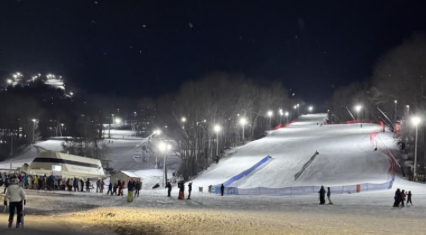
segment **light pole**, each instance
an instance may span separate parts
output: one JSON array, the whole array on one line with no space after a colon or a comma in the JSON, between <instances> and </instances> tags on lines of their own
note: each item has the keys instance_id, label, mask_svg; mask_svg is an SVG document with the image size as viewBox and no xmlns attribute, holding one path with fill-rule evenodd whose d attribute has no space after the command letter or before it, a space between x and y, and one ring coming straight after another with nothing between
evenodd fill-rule
<instances>
[{"instance_id":1,"label":"light pole","mask_svg":"<svg viewBox=\"0 0 426 235\"><path fill-rule=\"evenodd\" d=\"M280 122L278 123L282 124L282 117L283 113L282 109L279 109L280 117Z\"/></svg>"},{"instance_id":2,"label":"light pole","mask_svg":"<svg viewBox=\"0 0 426 235\"><path fill-rule=\"evenodd\" d=\"M410 105L406 105L406 115L408 118L409 115Z\"/></svg>"},{"instance_id":3,"label":"light pole","mask_svg":"<svg viewBox=\"0 0 426 235\"><path fill-rule=\"evenodd\" d=\"M299 104L295 105L297 106L297 111L299 117L299 111L300 107L299 109Z\"/></svg>"},{"instance_id":4,"label":"light pole","mask_svg":"<svg viewBox=\"0 0 426 235\"><path fill-rule=\"evenodd\" d=\"M163 142L160 142L158 146L158 147L160 151L161 152L165 154L164 157L163 170L163 174L162 186L163 188L167 181L167 171L166 164L167 154L170 149L171 149L171 145L167 144Z\"/></svg>"},{"instance_id":5,"label":"light pole","mask_svg":"<svg viewBox=\"0 0 426 235\"><path fill-rule=\"evenodd\" d=\"M355 108L357 116L357 120L356 120L358 123L359 116L359 112L362 108L362 106L361 105L357 105Z\"/></svg>"},{"instance_id":6,"label":"light pole","mask_svg":"<svg viewBox=\"0 0 426 235\"><path fill-rule=\"evenodd\" d=\"M271 128L271 119L273 115L273 112L272 111L268 111L267 114L269 118L269 127L267 128Z\"/></svg>"},{"instance_id":7,"label":"light pole","mask_svg":"<svg viewBox=\"0 0 426 235\"><path fill-rule=\"evenodd\" d=\"M36 119L32 119L33 124L33 128L32 141L33 145L35 142L35 132L37 120Z\"/></svg>"},{"instance_id":8,"label":"light pole","mask_svg":"<svg viewBox=\"0 0 426 235\"><path fill-rule=\"evenodd\" d=\"M181 119L182 125L182 129L185 129L185 122L187 121L186 117L182 117Z\"/></svg>"},{"instance_id":9,"label":"light pole","mask_svg":"<svg viewBox=\"0 0 426 235\"><path fill-rule=\"evenodd\" d=\"M396 100L394 100L395 106L394 120L395 122L397 119L397 105L398 101Z\"/></svg>"},{"instance_id":10,"label":"light pole","mask_svg":"<svg viewBox=\"0 0 426 235\"><path fill-rule=\"evenodd\" d=\"M64 135L62 135L64 124L64 123L59 124L61 125L61 132L60 130L61 137Z\"/></svg>"},{"instance_id":11,"label":"light pole","mask_svg":"<svg viewBox=\"0 0 426 235\"><path fill-rule=\"evenodd\" d=\"M222 128L218 125L216 125L214 126L214 130L216 133L216 138L217 136L216 141L217 143L216 154L217 159L219 155L219 133L221 129Z\"/></svg>"},{"instance_id":12,"label":"light pole","mask_svg":"<svg viewBox=\"0 0 426 235\"><path fill-rule=\"evenodd\" d=\"M285 112L285 115L287 119L287 124L289 121L288 117L289 119L288 115L289 117L289 112Z\"/></svg>"},{"instance_id":13,"label":"light pole","mask_svg":"<svg viewBox=\"0 0 426 235\"><path fill-rule=\"evenodd\" d=\"M240 123L242 126L242 130L243 144L245 144L245 142L244 129L246 122L247 124L247 120L243 117L240 119Z\"/></svg>"},{"instance_id":14,"label":"light pole","mask_svg":"<svg viewBox=\"0 0 426 235\"><path fill-rule=\"evenodd\" d=\"M308 109L309 112L312 112L313 111L313 107L311 106L309 106Z\"/></svg>"},{"instance_id":15,"label":"light pole","mask_svg":"<svg viewBox=\"0 0 426 235\"><path fill-rule=\"evenodd\" d=\"M418 136L418 126L421 122L421 121L420 117L413 117L412 120L411 120L416 129L415 146L415 151L414 162L413 177L413 181L416 177L417 160L417 152Z\"/></svg>"}]
</instances>

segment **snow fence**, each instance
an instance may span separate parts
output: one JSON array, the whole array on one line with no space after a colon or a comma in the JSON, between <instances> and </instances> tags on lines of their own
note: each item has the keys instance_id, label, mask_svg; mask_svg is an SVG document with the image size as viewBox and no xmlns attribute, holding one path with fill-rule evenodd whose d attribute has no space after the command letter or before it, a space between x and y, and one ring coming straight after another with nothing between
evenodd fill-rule
<instances>
[{"instance_id":1,"label":"snow fence","mask_svg":"<svg viewBox=\"0 0 426 235\"><path fill-rule=\"evenodd\" d=\"M237 195L269 195L274 196L297 195L301 195L314 194L319 192L321 186L298 186L294 187L274 188L257 187L251 188L225 187L224 194ZM334 186L330 187L332 194L346 194L363 192L368 191L382 190L391 189L394 181L394 175L391 180L387 182L379 184L368 183L351 185L338 186ZM210 193L220 194L220 185L216 185L209 188Z\"/></svg>"}]
</instances>

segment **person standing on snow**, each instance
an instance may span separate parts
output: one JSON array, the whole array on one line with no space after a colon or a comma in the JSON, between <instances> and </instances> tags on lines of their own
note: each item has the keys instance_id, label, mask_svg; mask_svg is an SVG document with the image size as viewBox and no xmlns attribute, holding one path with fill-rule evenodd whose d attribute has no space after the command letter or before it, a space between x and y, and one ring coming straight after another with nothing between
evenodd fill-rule
<instances>
[{"instance_id":1,"label":"person standing on snow","mask_svg":"<svg viewBox=\"0 0 426 235\"><path fill-rule=\"evenodd\" d=\"M325 204L325 196L326 190L325 192L324 186L321 186L321 188L319 192L318 192L319 194L320 204Z\"/></svg>"},{"instance_id":2,"label":"person standing on snow","mask_svg":"<svg viewBox=\"0 0 426 235\"><path fill-rule=\"evenodd\" d=\"M181 183L180 181L180 186L179 190L180 188L179 195L178 199L179 199L183 200L184 198L184 192L185 186L183 180Z\"/></svg>"},{"instance_id":3,"label":"person standing on snow","mask_svg":"<svg viewBox=\"0 0 426 235\"><path fill-rule=\"evenodd\" d=\"M139 192L141 188L141 185L140 181L136 181L135 184L135 192L134 197L139 197Z\"/></svg>"},{"instance_id":4,"label":"person standing on snow","mask_svg":"<svg viewBox=\"0 0 426 235\"><path fill-rule=\"evenodd\" d=\"M132 180L129 180L127 187L128 189L128 195L127 200L128 202L132 202L133 200L133 194L134 184Z\"/></svg>"},{"instance_id":5,"label":"person standing on snow","mask_svg":"<svg viewBox=\"0 0 426 235\"><path fill-rule=\"evenodd\" d=\"M9 200L9 219L8 228L11 228L13 221L15 210L16 208L17 212L17 219L16 228L20 228L22 220L22 216L23 204L25 205L26 203L26 199L24 190L18 185L20 180L16 179L11 180L11 184L7 189L6 196L5 194L4 201L4 205L7 206L7 200Z\"/></svg>"},{"instance_id":6,"label":"person standing on snow","mask_svg":"<svg viewBox=\"0 0 426 235\"><path fill-rule=\"evenodd\" d=\"M80 192L83 192L84 188L84 183L83 179L80 179L80 186L81 184Z\"/></svg>"},{"instance_id":7,"label":"person standing on snow","mask_svg":"<svg viewBox=\"0 0 426 235\"><path fill-rule=\"evenodd\" d=\"M166 187L168 190L168 197L172 196L171 195L172 186L171 186L170 182L167 182Z\"/></svg>"},{"instance_id":8,"label":"person standing on snow","mask_svg":"<svg viewBox=\"0 0 426 235\"><path fill-rule=\"evenodd\" d=\"M99 178L96 182L96 193L100 192L100 180Z\"/></svg>"},{"instance_id":9,"label":"person standing on snow","mask_svg":"<svg viewBox=\"0 0 426 235\"><path fill-rule=\"evenodd\" d=\"M39 187L38 183L39 183L38 179L39 180L36 174L34 177L34 186L37 191L39 189L38 185Z\"/></svg>"},{"instance_id":10,"label":"person standing on snow","mask_svg":"<svg viewBox=\"0 0 426 235\"><path fill-rule=\"evenodd\" d=\"M403 207L406 205L404 204L405 200L405 190L402 190L400 196L401 194L400 198L400 202L402 207Z\"/></svg>"},{"instance_id":11,"label":"person standing on snow","mask_svg":"<svg viewBox=\"0 0 426 235\"><path fill-rule=\"evenodd\" d=\"M400 197L400 189L398 188L395 193L394 199L394 203L393 207L399 207Z\"/></svg>"},{"instance_id":12,"label":"person standing on snow","mask_svg":"<svg viewBox=\"0 0 426 235\"><path fill-rule=\"evenodd\" d=\"M108 187L107 195L109 195L110 192L112 197L113 194L112 189L112 183L110 180L110 183Z\"/></svg>"},{"instance_id":13,"label":"person standing on snow","mask_svg":"<svg viewBox=\"0 0 426 235\"><path fill-rule=\"evenodd\" d=\"M123 196L124 195L123 192L124 183L126 182L122 181L119 180L118 183L118 189L119 189L117 197L118 196Z\"/></svg>"},{"instance_id":14,"label":"person standing on snow","mask_svg":"<svg viewBox=\"0 0 426 235\"><path fill-rule=\"evenodd\" d=\"M104 188L105 184L103 179L102 178L101 183L100 193L103 193Z\"/></svg>"},{"instance_id":15,"label":"person standing on snow","mask_svg":"<svg viewBox=\"0 0 426 235\"><path fill-rule=\"evenodd\" d=\"M190 200L190 198L192 190L192 182L188 184L188 198L186 199Z\"/></svg>"},{"instance_id":16,"label":"person standing on snow","mask_svg":"<svg viewBox=\"0 0 426 235\"><path fill-rule=\"evenodd\" d=\"M333 204L330 198L331 194L331 191L329 186L327 189L327 198L329 202L329 204Z\"/></svg>"},{"instance_id":17,"label":"person standing on snow","mask_svg":"<svg viewBox=\"0 0 426 235\"><path fill-rule=\"evenodd\" d=\"M221 190L221 196L225 195L224 194L224 190L225 188L223 184L222 184L220 188Z\"/></svg>"},{"instance_id":18,"label":"person standing on snow","mask_svg":"<svg viewBox=\"0 0 426 235\"><path fill-rule=\"evenodd\" d=\"M412 206L412 198L411 200L412 196L411 191L409 191L407 195L408 196L407 199L407 207L409 202L410 203L411 203Z\"/></svg>"},{"instance_id":19,"label":"person standing on snow","mask_svg":"<svg viewBox=\"0 0 426 235\"><path fill-rule=\"evenodd\" d=\"M78 181L76 177L75 176L73 182L74 192L78 192L79 191L78 188Z\"/></svg>"},{"instance_id":20,"label":"person standing on snow","mask_svg":"<svg viewBox=\"0 0 426 235\"><path fill-rule=\"evenodd\" d=\"M86 181L86 191L90 193L90 182L88 178Z\"/></svg>"}]
</instances>

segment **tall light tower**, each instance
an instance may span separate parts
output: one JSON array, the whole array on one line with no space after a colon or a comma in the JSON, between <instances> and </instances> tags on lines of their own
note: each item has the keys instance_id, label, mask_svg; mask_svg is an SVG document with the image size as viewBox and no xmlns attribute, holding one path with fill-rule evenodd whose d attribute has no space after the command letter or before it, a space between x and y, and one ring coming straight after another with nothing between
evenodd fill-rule
<instances>
[{"instance_id":1,"label":"tall light tower","mask_svg":"<svg viewBox=\"0 0 426 235\"><path fill-rule=\"evenodd\" d=\"M35 132L37 121L36 119L32 119L33 125L32 141L33 145L35 142Z\"/></svg>"},{"instance_id":2,"label":"tall light tower","mask_svg":"<svg viewBox=\"0 0 426 235\"><path fill-rule=\"evenodd\" d=\"M356 105L358 106L355 106L356 115L357 115L356 121L358 122L359 117L359 113L362 108L362 106L360 105Z\"/></svg>"},{"instance_id":3,"label":"tall light tower","mask_svg":"<svg viewBox=\"0 0 426 235\"><path fill-rule=\"evenodd\" d=\"M394 120L395 121L397 121L397 105L398 101L396 100L394 100L395 105Z\"/></svg>"},{"instance_id":4,"label":"tall light tower","mask_svg":"<svg viewBox=\"0 0 426 235\"><path fill-rule=\"evenodd\" d=\"M289 121L289 112L285 112L285 115L287 119L287 124Z\"/></svg>"},{"instance_id":5,"label":"tall light tower","mask_svg":"<svg viewBox=\"0 0 426 235\"><path fill-rule=\"evenodd\" d=\"M216 133L216 140L217 144L216 148L217 146L216 151L216 156L219 157L219 133L221 129L222 128L218 125L216 125L214 126L214 130Z\"/></svg>"},{"instance_id":6,"label":"tall light tower","mask_svg":"<svg viewBox=\"0 0 426 235\"><path fill-rule=\"evenodd\" d=\"M245 125L247 122L246 118L242 117L240 120L240 124L242 125L242 130L243 144L245 144L245 137L244 133Z\"/></svg>"},{"instance_id":7,"label":"tall light tower","mask_svg":"<svg viewBox=\"0 0 426 235\"><path fill-rule=\"evenodd\" d=\"M267 115L269 118L269 127L268 128L272 127L271 126L271 119L273 115L273 112L272 111L268 111L267 114Z\"/></svg>"},{"instance_id":8,"label":"tall light tower","mask_svg":"<svg viewBox=\"0 0 426 235\"><path fill-rule=\"evenodd\" d=\"M297 111L299 117L299 112L300 108L299 104L295 105L297 106Z\"/></svg>"},{"instance_id":9,"label":"tall light tower","mask_svg":"<svg viewBox=\"0 0 426 235\"><path fill-rule=\"evenodd\" d=\"M161 153L164 153L163 173L162 188L167 182L167 172L166 163L168 151L171 149L171 145L168 144L163 142L160 142L158 146L159 149Z\"/></svg>"},{"instance_id":10,"label":"tall light tower","mask_svg":"<svg viewBox=\"0 0 426 235\"><path fill-rule=\"evenodd\" d=\"M419 117L413 117L412 120L411 120L416 129L415 145L415 149L414 164L413 174L413 178L414 180L416 176L417 162L417 152L418 136L418 126L421 122L421 118Z\"/></svg>"},{"instance_id":11,"label":"tall light tower","mask_svg":"<svg viewBox=\"0 0 426 235\"><path fill-rule=\"evenodd\" d=\"M309 112L312 112L313 110L313 106L309 106L308 109Z\"/></svg>"}]
</instances>

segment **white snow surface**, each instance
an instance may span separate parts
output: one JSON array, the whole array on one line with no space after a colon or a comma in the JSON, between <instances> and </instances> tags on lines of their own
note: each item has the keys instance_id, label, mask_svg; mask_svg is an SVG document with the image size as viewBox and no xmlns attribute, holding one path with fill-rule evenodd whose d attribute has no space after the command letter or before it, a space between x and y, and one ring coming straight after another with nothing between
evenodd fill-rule
<instances>
[{"instance_id":1,"label":"white snow surface","mask_svg":"<svg viewBox=\"0 0 426 235\"><path fill-rule=\"evenodd\" d=\"M314 186L318 185L337 186L365 183L383 183L390 180L388 173L390 165L389 157L379 151L373 151L373 147L370 143L369 134L380 127L375 124L364 124L361 129L360 124L322 125L327 114L310 114L301 116L297 121L288 127L273 131L265 138L253 141L240 148L231 156L212 166L193 181L194 185L203 187L220 184L249 168L268 155L272 157L265 165L256 170L251 174L236 182L232 186L242 188L266 187L271 188L280 188L294 186ZM293 177L312 156L316 151L320 152L316 158L296 181Z\"/></svg>"}]
</instances>

